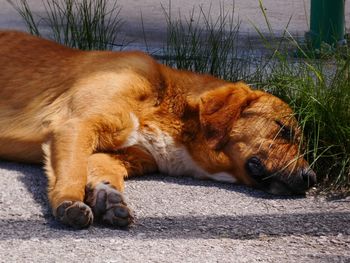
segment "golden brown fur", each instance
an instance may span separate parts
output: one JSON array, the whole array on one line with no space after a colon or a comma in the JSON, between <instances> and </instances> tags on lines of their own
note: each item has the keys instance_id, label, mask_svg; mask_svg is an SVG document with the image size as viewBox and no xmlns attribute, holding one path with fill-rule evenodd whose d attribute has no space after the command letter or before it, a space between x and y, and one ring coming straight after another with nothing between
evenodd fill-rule
<instances>
[{"instance_id":1,"label":"golden brown fur","mask_svg":"<svg viewBox=\"0 0 350 263\"><path fill-rule=\"evenodd\" d=\"M272 174L284 169L289 172L278 175L278 183L272 182L265 190L276 193L305 191L310 184L301 186L300 173L309 167L306 162L298 153L298 141L300 137L296 122L289 107L279 99L261 91L253 91L245 83L231 83L206 75L172 69L158 63L148 55L140 52L105 52L99 51L87 52L68 48L49 41L18 32L0 32L0 154L0 158L25 162L44 162L49 182L48 193L53 212L61 221L70 225L81 227L89 225L94 217L112 225L121 226L128 224L133 220L123 200L116 203L108 199L111 194L118 195L118 190L123 191L125 177L159 171L177 174L190 173L195 176L219 179L228 175L239 182L249 185L265 186L256 176L256 169L247 167L247 159L257 155L263 162L266 172ZM284 125L294 130L293 142L277 136ZM118 218L109 214L109 210L118 206L127 211L128 215ZM278 127L276 120L284 124ZM308 174L308 179L315 176ZM101 200L107 200L105 205Z\"/></svg>"}]
</instances>

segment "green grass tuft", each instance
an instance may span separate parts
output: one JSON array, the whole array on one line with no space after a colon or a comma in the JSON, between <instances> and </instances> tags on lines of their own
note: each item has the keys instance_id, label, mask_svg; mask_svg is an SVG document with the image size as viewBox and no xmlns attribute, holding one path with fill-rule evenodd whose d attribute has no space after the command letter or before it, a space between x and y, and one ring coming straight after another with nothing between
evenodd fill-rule
<instances>
[{"instance_id":1,"label":"green grass tuft","mask_svg":"<svg viewBox=\"0 0 350 263\"><path fill-rule=\"evenodd\" d=\"M118 37L123 21L120 17L121 8L118 6L117 1L112 1L113 4L107 5L111 1L105 0L51 0L42 2L45 7L45 17L40 17L32 12L27 0L7 0L17 11L21 15L25 22L30 33L38 36L43 35L40 29L46 28L50 28L49 36L57 42L68 46L85 50L101 50L112 49L117 41Z\"/></svg>"},{"instance_id":2,"label":"green grass tuft","mask_svg":"<svg viewBox=\"0 0 350 263\"><path fill-rule=\"evenodd\" d=\"M168 9L162 6L167 24L167 39L163 51L165 57L164 61L167 65L178 68L204 73L208 73L227 80L236 81L240 79L244 76L250 75L253 67L252 58L251 53L242 53L238 48L238 34L240 26L240 21L236 22L234 11L234 7L230 10L225 10L224 5L220 2L220 11L217 17L212 16L211 11L211 5L207 11L201 6L192 9L188 17L182 19L181 14L175 20L171 15L171 7L170 3Z\"/></svg>"}]
</instances>

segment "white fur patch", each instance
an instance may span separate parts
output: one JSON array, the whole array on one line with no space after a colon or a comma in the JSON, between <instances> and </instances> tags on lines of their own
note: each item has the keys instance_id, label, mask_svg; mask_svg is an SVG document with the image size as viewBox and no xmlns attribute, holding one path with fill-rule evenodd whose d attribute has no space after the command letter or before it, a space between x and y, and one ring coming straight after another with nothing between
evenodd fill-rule
<instances>
[{"instance_id":1,"label":"white fur patch","mask_svg":"<svg viewBox=\"0 0 350 263\"><path fill-rule=\"evenodd\" d=\"M190 175L202 177L205 177L206 172L196 165L184 147L177 147L172 137L167 134L156 127L150 127L150 129L144 130L140 132L139 139L139 145L147 149L152 155L156 161L160 172L166 173L172 175Z\"/></svg>"},{"instance_id":2,"label":"white fur patch","mask_svg":"<svg viewBox=\"0 0 350 263\"><path fill-rule=\"evenodd\" d=\"M138 145L146 149L154 158L158 166L159 171L171 175L188 175L199 178L209 178L218 181L234 183L236 180L233 176L227 173L223 172L212 174L210 174L203 169L197 164L193 160L187 150L184 146L176 146L172 137L168 134L162 131L157 127L151 125L147 128L140 130L139 128L140 124L138 118L132 113L129 114L134 124L134 128L128 139L123 145L123 147L128 147L134 145Z\"/></svg>"},{"instance_id":3,"label":"white fur patch","mask_svg":"<svg viewBox=\"0 0 350 263\"><path fill-rule=\"evenodd\" d=\"M134 113L130 113L130 117L133 123L133 129L128 138L122 145L122 147L129 147L137 144L139 140L139 128L140 124L138 119L136 115Z\"/></svg>"}]
</instances>

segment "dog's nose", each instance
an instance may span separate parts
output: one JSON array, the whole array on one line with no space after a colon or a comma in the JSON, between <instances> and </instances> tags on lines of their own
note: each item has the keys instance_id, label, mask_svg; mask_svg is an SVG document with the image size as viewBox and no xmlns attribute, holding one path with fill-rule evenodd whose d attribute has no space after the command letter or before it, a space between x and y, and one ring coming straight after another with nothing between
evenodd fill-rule
<instances>
[{"instance_id":1,"label":"dog's nose","mask_svg":"<svg viewBox=\"0 0 350 263\"><path fill-rule=\"evenodd\" d=\"M311 169L307 168L309 169L304 169L301 176L306 186L309 188L315 185L317 181L315 172Z\"/></svg>"}]
</instances>

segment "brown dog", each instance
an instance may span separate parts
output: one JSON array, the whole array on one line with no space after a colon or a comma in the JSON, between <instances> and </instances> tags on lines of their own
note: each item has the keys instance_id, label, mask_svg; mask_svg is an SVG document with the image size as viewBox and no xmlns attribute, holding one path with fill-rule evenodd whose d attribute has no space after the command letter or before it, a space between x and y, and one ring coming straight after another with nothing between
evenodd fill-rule
<instances>
[{"instance_id":1,"label":"brown dog","mask_svg":"<svg viewBox=\"0 0 350 263\"><path fill-rule=\"evenodd\" d=\"M133 219L121 195L124 188L124 178L157 171L177 175L186 175L244 184L259 187L271 193L284 194L304 193L316 180L315 175L299 152L301 135L291 109L279 99L262 91L253 91L244 83L231 83L206 75L172 69L158 63L149 56L140 52L87 52L68 48L53 42L18 32L0 32L0 157L9 160L38 163L44 162L49 183L48 194L54 215L64 223L77 227L85 227L98 220L114 226L128 226Z\"/></svg>"}]
</instances>

